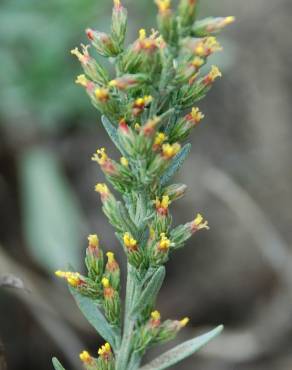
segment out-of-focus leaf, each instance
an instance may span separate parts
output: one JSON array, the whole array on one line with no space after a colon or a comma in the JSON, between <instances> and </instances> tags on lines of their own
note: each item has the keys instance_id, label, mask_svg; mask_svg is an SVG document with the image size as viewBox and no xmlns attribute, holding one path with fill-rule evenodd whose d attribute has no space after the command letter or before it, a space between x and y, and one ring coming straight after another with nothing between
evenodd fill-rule
<instances>
[{"instance_id":1,"label":"out-of-focus leaf","mask_svg":"<svg viewBox=\"0 0 292 370\"><path fill-rule=\"evenodd\" d=\"M0 275L0 287L5 287L21 289L25 289L23 281L18 277L12 274L2 274L4 275Z\"/></svg>"},{"instance_id":2,"label":"out-of-focus leaf","mask_svg":"<svg viewBox=\"0 0 292 370\"><path fill-rule=\"evenodd\" d=\"M152 361L148 364L139 369L141 370L163 370L171 366L188 357L197 351L210 341L221 333L224 327L221 325L209 332L191 340L185 342L166 352Z\"/></svg>"},{"instance_id":3,"label":"out-of-focus leaf","mask_svg":"<svg viewBox=\"0 0 292 370\"><path fill-rule=\"evenodd\" d=\"M53 365L55 369L56 370L65 370L65 369L58 360L58 359L54 357L52 360Z\"/></svg>"},{"instance_id":4,"label":"out-of-focus leaf","mask_svg":"<svg viewBox=\"0 0 292 370\"><path fill-rule=\"evenodd\" d=\"M116 329L112 328L103 315L99 309L97 305L93 300L78 293L77 291L70 287L70 291L74 298L79 308L84 315L88 321L95 329L106 341L110 343L112 347L116 350L120 343L120 334Z\"/></svg>"},{"instance_id":5,"label":"out-of-focus leaf","mask_svg":"<svg viewBox=\"0 0 292 370\"><path fill-rule=\"evenodd\" d=\"M31 150L23 155L20 162L20 184L22 200L23 224L25 234L30 252L37 261L45 268L51 271L64 266L69 263L73 264L77 269L80 267L80 254L81 236L83 235L82 216L75 197L58 164L57 160L49 151L40 148Z\"/></svg>"}]
</instances>

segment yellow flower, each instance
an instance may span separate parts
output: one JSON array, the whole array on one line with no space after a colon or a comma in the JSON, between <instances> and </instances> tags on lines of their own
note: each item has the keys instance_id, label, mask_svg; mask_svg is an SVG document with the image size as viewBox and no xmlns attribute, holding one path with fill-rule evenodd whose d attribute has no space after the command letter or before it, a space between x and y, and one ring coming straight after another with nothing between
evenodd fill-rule
<instances>
[{"instance_id":1,"label":"yellow flower","mask_svg":"<svg viewBox=\"0 0 292 370\"><path fill-rule=\"evenodd\" d=\"M109 82L109 86L112 87L116 87L117 85L117 81L116 80L112 80Z\"/></svg>"},{"instance_id":2,"label":"yellow flower","mask_svg":"<svg viewBox=\"0 0 292 370\"><path fill-rule=\"evenodd\" d=\"M151 315L151 319L157 321L161 319L161 316L159 311L156 310L152 312Z\"/></svg>"},{"instance_id":3,"label":"yellow flower","mask_svg":"<svg viewBox=\"0 0 292 370\"><path fill-rule=\"evenodd\" d=\"M109 194L109 190L106 184L98 183L95 187L95 191L99 193L103 196L107 195Z\"/></svg>"},{"instance_id":4,"label":"yellow flower","mask_svg":"<svg viewBox=\"0 0 292 370\"><path fill-rule=\"evenodd\" d=\"M203 216L201 214L197 214L197 215L193 222L192 221L192 226L194 230L195 231L203 229L205 229L209 230L208 221L204 220Z\"/></svg>"},{"instance_id":5,"label":"yellow flower","mask_svg":"<svg viewBox=\"0 0 292 370\"><path fill-rule=\"evenodd\" d=\"M171 203L169 196L165 195L164 195L161 200L157 197L155 201L155 204L156 208L159 212L160 213L165 215L167 212L168 208Z\"/></svg>"},{"instance_id":6,"label":"yellow flower","mask_svg":"<svg viewBox=\"0 0 292 370\"><path fill-rule=\"evenodd\" d=\"M137 241L133 238L129 232L126 232L123 237L123 240L125 245L129 250L133 250L137 249Z\"/></svg>"},{"instance_id":7,"label":"yellow flower","mask_svg":"<svg viewBox=\"0 0 292 370\"><path fill-rule=\"evenodd\" d=\"M114 4L114 6L118 8L119 6L120 8L121 4L120 0L113 0Z\"/></svg>"},{"instance_id":8,"label":"yellow flower","mask_svg":"<svg viewBox=\"0 0 292 370\"><path fill-rule=\"evenodd\" d=\"M138 123L135 123L134 127L136 131L139 131L141 127L142 126Z\"/></svg>"},{"instance_id":9,"label":"yellow flower","mask_svg":"<svg viewBox=\"0 0 292 370\"><path fill-rule=\"evenodd\" d=\"M88 237L89 245L93 247L98 247L99 245L99 239L97 235L95 234L90 234Z\"/></svg>"},{"instance_id":10,"label":"yellow flower","mask_svg":"<svg viewBox=\"0 0 292 370\"><path fill-rule=\"evenodd\" d=\"M199 123L205 116L204 115L199 109L200 108L194 107L193 107L191 112L191 116L195 123Z\"/></svg>"},{"instance_id":11,"label":"yellow flower","mask_svg":"<svg viewBox=\"0 0 292 370\"><path fill-rule=\"evenodd\" d=\"M109 279L104 277L103 279L102 277L102 281L101 281L104 288L109 288L110 287L110 283Z\"/></svg>"},{"instance_id":12,"label":"yellow flower","mask_svg":"<svg viewBox=\"0 0 292 370\"><path fill-rule=\"evenodd\" d=\"M180 319L180 323L181 327L185 327L189 322L189 318L187 317L185 318L181 320Z\"/></svg>"},{"instance_id":13,"label":"yellow flower","mask_svg":"<svg viewBox=\"0 0 292 370\"><path fill-rule=\"evenodd\" d=\"M87 87L88 82L89 82L85 75L83 74L79 75L78 75L75 81L76 84L80 84L82 86Z\"/></svg>"},{"instance_id":14,"label":"yellow flower","mask_svg":"<svg viewBox=\"0 0 292 370\"><path fill-rule=\"evenodd\" d=\"M106 254L108 258L108 263L112 264L111 263L115 262L115 256L113 252L107 252Z\"/></svg>"},{"instance_id":15,"label":"yellow flower","mask_svg":"<svg viewBox=\"0 0 292 370\"><path fill-rule=\"evenodd\" d=\"M171 159L173 157L180 151L181 147L179 143L175 143L171 145L172 144L166 143L168 144L163 144L162 149L163 156L168 159Z\"/></svg>"},{"instance_id":16,"label":"yellow flower","mask_svg":"<svg viewBox=\"0 0 292 370\"><path fill-rule=\"evenodd\" d=\"M106 153L106 149L104 148L100 148L102 149L98 149L91 159L94 161L95 161L102 166L107 162L108 158L108 157Z\"/></svg>"},{"instance_id":17,"label":"yellow flower","mask_svg":"<svg viewBox=\"0 0 292 370\"><path fill-rule=\"evenodd\" d=\"M66 279L69 285L73 286L71 287L76 287L82 283L81 276L79 273L67 272L61 271L59 270L55 272L55 274L57 277Z\"/></svg>"},{"instance_id":18,"label":"yellow flower","mask_svg":"<svg viewBox=\"0 0 292 370\"><path fill-rule=\"evenodd\" d=\"M80 62L82 62L84 58L84 56L79 50L77 46L76 48L75 48L71 50L71 54L76 56Z\"/></svg>"},{"instance_id":19,"label":"yellow flower","mask_svg":"<svg viewBox=\"0 0 292 370\"><path fill-rule=\"evenodd\" d=\"M143 98L139 98L135 100L134 105L134 106L139 107L143 107L150 104L151 103L153 99L152 96L144 96Z\"/></svg>"},{"instance_id":20,"label":"yellow flower","mask_svg":"<svg viewBox=\"0 0 292 370\"><path fill-rule=\"evenodd\" d=\"M98 355L102 357L106 357L107 358L111 353L111 347L109 343L105 343L98 351Z\"/></svg>"},{"instance_id":21,"label":"yellow flower","mask_svg":"<svg viewBox=\"0 0 292 370\"><path fill-rule=\"evenodd\" d=\"M212 65L211 70L209 73L209 76L212 82L217 78L220 77L222 77L222 73L221 72L217 66Z\"/></svg>"},{"instance_id":22,"label":"yellow flower","mask_svg":"<svg viewBox=\"0 0 292 370\"><path fill-rule=\"evenodd\" d=\"M225 17L223 22L224 22L225 25L228 25L233 23L234 21L235 23L235 17L233 16L228 16L226 17Z\"/></svg>"},{"instance_id":23,"label":"yellow flower","mask_svg":"<svg viewBox=\"0 0 292 370\"><path fill-rule=\"evenodd\" d=\"M169 239L167 238L165 233L161 233L160 237L161 237L160 241L159 242L159 249L162 251L168 251L170 247L171 243Z\"/></svg>"},{"instance_id":24,"label":"yellow flower","mask_svg":"<svg viewBox=\"0 0 292 370\"><path fill-rule=\"evenodd\" d=\"M221 51L223 49L217 40L216 37L212 36L211 36L200 40L196 45L194 51L195 55L199 57L206 57L213 53L217 51Z\"/></svg>"},{"instance_id":25,"label":"yellow flower","mask_svg":"<svg viewBox=\"0 0 292 370\"><path fill-rule=\"evenodd\" d=\"M156 5L158 6L159 12L164 13L168 11L169 9L170 11L171 5L171 0L155 0Z\"/></svg>"},{"instance_id":26,"label":"yellow flower","mask_svg":"<svg viewBox=\"0 0 292 370\"><path fill-rule=\"evenodd\" d=\"M162 132L158 132L155 137L154 144L155 147L158 147L162 145L163 143L167 138L167 136Z\"/></svg>"},{"instance_id":27,"label":"yellow flower","mask_svg":"<svg viewBox=\"0 0 292 370\"><path fill-rule=\"evenodd\" d=\"M95 97L101 102L105 102L109 100L109 93L108 89L104 88L97 88L95 91Z\"/></svg>"},{"instance_id":28,"label":"yellow flower","mask_svg":"<svg viewBox=\"0 0 292 370\"><path fill-rule=\"evenodd\" d=\"M197 69L199 69L204 63L204 59L203 59L199 57L195 57L192 62L192 65Z\"/></svg>"},{"instance_id":29,"label":"yellow flower","mask_svg":"<svg viewBox=\"0 0 292 370\"><path fill-rule=\"evenodd\" d=\"M129 162L127 158L123 157L121 157L120 160L121 165L125 167L128 167L129 166Z\"/></svg>"},{"instance_id":30,"label":"yellow flower","mask_svg":"<svg viewBox=\"0 0 292 370\"><path fill-rule=\"evenodd\" d=\"M145 40L147 36L146 31L145 29L140 29L139 32L139 39L140 41L144 41Z\"/></svg>"},{"instance_id":31,"label":"yellow flower","mask_svg":"<svg viewBox=\"0 0 292 370\"><path fill-rule=\"evenodd\" d=\"M84 350L84 351L80 353L79 357L81 361L85 364L90 364L92 362L92 358L89 353L90 352L88 352Z\"/></svg>"}]
</instances>

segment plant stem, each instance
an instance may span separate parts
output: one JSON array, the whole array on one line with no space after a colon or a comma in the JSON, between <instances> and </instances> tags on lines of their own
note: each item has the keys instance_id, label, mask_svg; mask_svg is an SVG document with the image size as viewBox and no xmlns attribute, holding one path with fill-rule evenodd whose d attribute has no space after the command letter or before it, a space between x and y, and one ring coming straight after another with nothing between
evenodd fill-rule
<instances>
[{"instance_id":1,"label":"plant stem","mask_svg":"<svg viewBox=\"0 0 292 370\"><path fill-rule=\"evenodd\" d=\"M124 329L122 341L119 353L117 359L116 370L127 370L127 367L131 349L131 343L132 335L135 324L135 317L133 317L131 312L133 305L135 301L136 291L136 287L135 280L133 274L133 267L128 263L127 270L128 268L127 275L127 282L125 304L125 310Z\"/></svg>"}]
</instances>

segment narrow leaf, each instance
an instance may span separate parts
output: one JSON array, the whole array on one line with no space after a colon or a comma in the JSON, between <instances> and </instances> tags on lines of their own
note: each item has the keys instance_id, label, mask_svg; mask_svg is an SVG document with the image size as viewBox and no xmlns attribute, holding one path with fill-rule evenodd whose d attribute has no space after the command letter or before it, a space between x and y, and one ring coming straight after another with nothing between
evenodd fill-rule
<instances>
[{"instance_id":1,"label":"narrow leaf","mask_svg":"<svg viewBox=\"0 0 292 370\"><path fill-rule=\"evenodd\" d=\"M103 125L109 136L115 145L122 154L125 155L125 153L123 149L120 144L117 132L117 130L114 126L104 114L101 118L102 122Z\"/></svg>"},{"instance_id":2,"label":"narrow leaf","mask_svg":"<svg viewBox=\"0 0 292 370\"><path fill-rule=\"evenodd\" d=\"M52 362L55 369L56 370L65 370L65 369L58 360L58 359L54 357L53 359L52 357Z\"/></svg>"},{"instance_id":3,"label":"narrow leaf","mask_svg":"<svg viewBox=\"0 0 292 370\"><path fill-rule=\"evenodd\" d=\"M134 307L132 311L134 313L138 313L142 311L145 307L155 299L161 287L165 277L166 272L165 271L165 267L161 265L156 271L151 278L140 297L140 298Z\"/></svg>"},{"instance_id":4,"label":"narrow leaf","mask_svg":"<svg viewBox=\"0 0 292 370\"><path fill-rule=\"evenodd\" d=\"M166 171L163 175L160 182L162 186L168 183L169 181L180 168L190 152L191 148L191 144L186 144L181 150L174 158L172 162Z\"/></svg>"},{"instance_id":5,"label":"narrow leaf","mask_svg":"<svg viewBox=\"0 0 292 370\"><path fill-rule=\"evenodd\" d=\"M93 300L78 293L77 291L70 287L70 291L74 298L79 308L88 321L104 339L112 345L113 349L117 349L120 341L120 336L118 332L113 329L107 321L104 316L99 309L97 305Z\"/></svg>"},{"instance_id":6,"label":"narrow leaf","mask_svg":"<svg viewBox=\"0 0 292 370\"><path fill-rule=\"evenodd\" d=\"M141 370L163 370L173 365L195 353L211 340L217 336L221 333L223 329L223 325L221 325L209 332L191 340L185 342L166 352L148 364L139 369Z\"/></svg>"},{"instance_id":7,"label":"narrow leaf","mask_svg":"<svg viewBox=\"0 0 292 370\"><path fill-rule=\"evenodd\" d=\"M81 241L85 226L83 221L84 217L77 200L76 196L64 174L56 156L52 152L40 147L31 149L21 156L21 160L19 164L20 183L24 233L29 251L38 263L50 272L70 262L78 269L81 267L80 249Z\"/></svg>"}]
</instances>

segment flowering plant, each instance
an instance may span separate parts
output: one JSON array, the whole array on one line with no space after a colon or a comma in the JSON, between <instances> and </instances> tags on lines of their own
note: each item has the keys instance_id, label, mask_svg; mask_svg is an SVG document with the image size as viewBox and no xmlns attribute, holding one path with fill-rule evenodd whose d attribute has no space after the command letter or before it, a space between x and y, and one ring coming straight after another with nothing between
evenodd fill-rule
<instances>
[{"instance_id":1,"label":"flowering plant","mask_svg":"<svg viewBox=\"0 0 292 370\"><path fill-rule=\"evenodd\" d=\"M71 52L79 59L85 73L78 76L76 82L84 87L93 105L101 112L103 126L122 155L118 162L108 156L105 148L98 149L92 158L100 167L109 183L122 196L119 201L106 184L97 183L95 190L100 194L104 212L115 230L117 238L125 252L128 264L126 295L124 309L121 303L120 290L120 269L113 252L106 252L106 262L96 234L89 235L85 261L87 269L87 275L69 271L57 271L56 275L67 280L71 292L84 315L106 342L98 351L97 358L84 350L79 356L86 370L161 370L169 367L193 353L222 331L222 325L204 335L190 340L163 354L147 365L140 367L142 357L151 346L171 340L189 322L188 318L163 321L159 312L155 308L155 301L165 276L165 264L174 251L183 247L185 242L194 234L203 229L209 229L207 221L199 214L190 222L172 228L172 219L169 208L172 203L184 195L187 186L180 184L169 184L172 178L184 161L190 150L190 144L183 144L188 138L192 129L205 117L194 104L205 96L221 73L217 66L212 66L209 72L203 75L201 69L207 62L209 56L222 49L214 35L233 21L233 17L208 18L203 20L196 20L197 0L180 0L177 10L172 9L170 0L155 0L158 7L158 31L152 30L148 36L144 29L140 29L138 39L128 46L124 46L127 24L127 11L119 0L114 0L111 30L109 34L91 29L85 30L91 46L114 66L115 75L112 79L109 72L90 55L90 46L83 46L80 52L77 47ZM58 360L53 358L54 369L64 369Z\"/></svg>"}]
</instances>

